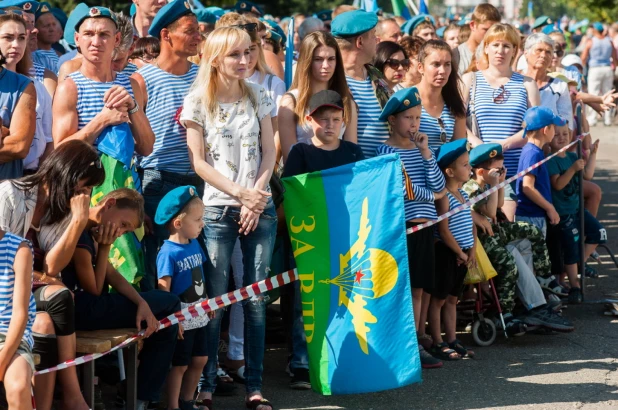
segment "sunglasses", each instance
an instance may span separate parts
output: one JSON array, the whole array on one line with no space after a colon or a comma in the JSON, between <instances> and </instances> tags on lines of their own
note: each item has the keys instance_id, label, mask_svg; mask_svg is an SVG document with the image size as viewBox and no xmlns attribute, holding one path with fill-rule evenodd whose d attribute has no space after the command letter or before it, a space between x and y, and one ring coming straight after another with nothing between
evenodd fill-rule
<instances>
[{"instance_id":1,"label":"sunglasses","mask_svg":"<svg viewBox=\"0 0 618 410\"><path fill-rule=\"evenodd\" d=\"M498 168L498 171L500 175L504 174L505 172L506 171L504 167L500 167L502 168ZM480 168L488 171L489 171L494 168Z\"/></svg>"},{"instance_id":2,"label":"sunglasses","mask_svg":"<svg viewBox=\"0 0 618 410\"><path fill-rule=\"evenodd\" d=\"M22 11L18 10L8 10L0 9L0 15L8 15L12 14L24 17L24 13Z\"/></svg>"},{"instance_id":3,"label":"sunglasses","mask_svg":"<svg viewBox=\"0 0 618 410\"><path fill-rule=\"evenodd\" d=\"M554 54L558 57L563 57L565 53L563 49L564 48L558 47L557 46L554 50Z\"/></svg>"},{"instance_id":4,"label":"sunglasses","mask_svg":"<svg viewBox=\"0 0 618 410\"><path fill-rule=\"evenodd\" d=\"M385 64L389 66L391 69L396 70L401 66L403 69L407 71L410 67L410 60L408 59L399 60L395 59L390 59L386 60Z\"/></svg>"},{"instance_id":5,"label":"sunglasses","mask_svg":"<svg viewBox=\"0 0 618 410\"><path fill-rule=\"evenodd\" d=\"M102 168L102 164L100 158L96 158L98 159L94 161L89 164L89 166L94 166L98 169L100 169Z\"/></svg>"},{"instance_id":6,"label":"sunglasses","mask_svg":"<svg viewBox=\"0 0 618 410\"><path fill-rule=\"evenodd\" d=\"M245 24L241 24L231 26L234 27L242 29L248 32L257 32L258 24L256 23L249 23Z\"/></svg>"},{"instance_id":7,"label":"sunglasses","mask_svg":"<svg viewBox=\"0 0 618 410\"><path fill-rule=\"evenodd\" d=\"M437 121L440 128L440 140L442 143L446 143L447 138L447 134L443 120L441 118L437 118Z\"/></svg>"},{"instance_id":8,"label":"sunglasses","mask_svg":"<svg viewBox=\"0 0 618 410\"><path fill-rule=\"evenodd\" d=\"M504 85L502 85L502 86L493 92L493 102L496 104L503 104L507 102L510 96L510 90L506 89Z\"/></svg>"}]
</instances>

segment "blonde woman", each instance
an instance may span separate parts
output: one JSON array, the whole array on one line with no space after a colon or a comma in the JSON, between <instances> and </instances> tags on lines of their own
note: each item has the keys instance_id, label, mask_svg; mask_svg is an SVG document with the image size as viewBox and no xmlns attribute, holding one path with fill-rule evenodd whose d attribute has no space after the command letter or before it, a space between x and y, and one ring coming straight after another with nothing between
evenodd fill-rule
<instances>
[{"instance_id":1,"label":"blonde woman","mask_svg":"<svg viewBox=\"0 0 618 410\"><path fill-rule=\"evenodd\" d=\"M296 71L290 91L284 95L280 103L278 122L283 161L285 162L293 145L299 142L309 143L313 135L313 130L306 120L309 110L309 100L316 93L323 90L333 90L341 95L345 106L344 115L344 124L340 138L355 143L357 142L357 109L354 103L346 81L342 57L337 42L331 34L323 32L312 32L302 40Z\"/></svg>"},{"instance_id":2,"label":"blonde woman","mask_svg":"<svg viewBox=\"0 0 618 410\"><path fill-rule=\"evenodd\" d=\"M275 238L277 219L268 184L275 162L274 137L270 115L274 104L263 87L244 81L249 68L251 38L245 30L233 26L214 29L206 42L198 76L185 100L180 120L187 129L187 140L192 168L206 183L204 198L205 210L203 219L206 246L209 258L205 268L206 283L209 294L216 295L226 293L230 262L235 242L239 237L244 263L244 285L266 279L266 269L270 264ZM265 303L261 296L243 303L246 334L244 346L246 396L245 401L247 408L259 410L272 410L273 406L261 395L265 332ZM216 360L212 360L206 367L198 398L201 404L212 409L212 394L215 390ZM210 357L216 357L222 316L220 311L209 325L207 342Z\"/></svg>"}]
</instances>

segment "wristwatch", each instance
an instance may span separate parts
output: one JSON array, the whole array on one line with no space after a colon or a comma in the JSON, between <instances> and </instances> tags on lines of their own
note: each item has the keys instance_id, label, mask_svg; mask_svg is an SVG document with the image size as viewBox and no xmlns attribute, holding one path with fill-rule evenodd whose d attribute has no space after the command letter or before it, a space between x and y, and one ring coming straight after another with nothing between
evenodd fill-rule
<instances>
[{"instance_id":1,"label":"wristwatch","mask_svg":"<svg viewBox=\"0 0 618 410\"><path fill-rule=\"evenodd\" d=\"M134 98L133 100L135 104L134 108L128 111L128 113L129 115L134 114L139 110L139 106L136 100Z\"/></svg>"}]
</instances>

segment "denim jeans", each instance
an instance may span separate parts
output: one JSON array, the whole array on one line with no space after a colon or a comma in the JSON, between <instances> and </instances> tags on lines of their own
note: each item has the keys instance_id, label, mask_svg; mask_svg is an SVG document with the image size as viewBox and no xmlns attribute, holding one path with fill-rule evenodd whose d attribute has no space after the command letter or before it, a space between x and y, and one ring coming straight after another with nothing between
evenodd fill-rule
<instances>
[{"instance_id":1,"label":"denim jeans","mask_svg":"<svg viewBox=\"0 0 618 410\"><path fill-rule=\"evenodd\" d=\"M115 293L106 293L96 296L83 291L75 292L75 311L76 329L81 330L92 330L134 328L136 323L137 306L125 296ZM174 325L168 328L158 331L145 340L139 356L137 399L145 401L157 401L168 373L174 352L178 333L178 326ZM155 290L139 294L147 302L154 316L159 320L181 309L179 297L169 292Z\"/></svg>"},{"instance_id":2,"label":"denim jeans","mask_svg":"<svg viewBox=\"0 0 618 410\"><path fill-rule=\"evenodd\" d=\"M244 269L243 287L265 279L268 275L275 240L277 217L273 204L270 200L268 206L261 215L256 229L247 235L238 234L239 226L240 208L225 206L206 206L204 213L204 235L208 258L205 268L205 276L207 293L210 298L227 293L230 276L230 264L236 239L240 238ZM242 302L244 313L244 349L246 388L247 392L261 391L264 352L265 346L265 316L266 308L263 296L259 295ZM207 341L210 357L217 358L221 321L223 314L222 310L217 310L215 317L209 323ZM215 381L217 360L209 360L200 383L200 391L214 392L216 385Z\"/></svg>"},{"instance_id":3,"label":"denim jeans","mask_svg":"<svg viewBox=\"0 0 618 410\"><path fill-rule=\"evenodd\" d=\"M306 338L302 309L301 282L299 279L286 287L281 299L281 308L283 316L288 318L288 335L291 346L290 353L290 361L289 366L292 373L294 369L308 369L308 358ZM293 269L297 267L289 244L290 239L286 236L288 256L288 264L285 269Z\"/></svg>"},{"instance_id":4,"label":"denim jeans","mask_svg":"<svg viewBox=\"0 0 618 410\"><path fill-rule=\"evenodd\" d=\"M142 181L143 193L145 204L145 213L153 220L154 232L148 235L144 236L142 243L145 257L145 267L146 271L144 276L140 282L140 289L145 292L151 290L156 289L157 275L156 258L163 241L169 237L169 233L165 227L157 225L154 222L156 211L159 204L162 199L167 193L176 188L181 186L192 185L196 187L199 196L202 197L204 192L204 182L198 175L186 175L151 169L139 169L139 175Z\"/></svg>"}]
</instances>

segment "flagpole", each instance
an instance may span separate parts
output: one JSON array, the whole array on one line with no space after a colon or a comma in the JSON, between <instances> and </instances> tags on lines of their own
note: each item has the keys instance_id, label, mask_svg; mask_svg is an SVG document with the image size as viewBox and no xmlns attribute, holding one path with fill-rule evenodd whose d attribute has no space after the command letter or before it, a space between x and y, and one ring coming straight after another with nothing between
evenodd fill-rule
<instances>
[{"instance_id":1,"label":"flagpole","mask_svg":"<svg viewBox=\"0 0 618 410\"><path fill-rule=\"evenodd\" d=\"M418 7L415 4L413 0L405 0L405 1L407 4L412 10L415 14L416 15L420 14Z\"/></svg>"},{"instance_id":2,"label":"flagpole","mask_svg":"<svg viewBox=\"0 0 618 410\"><path fill-rule=\"evenodd\" d=\"M288 32L286 44L285 67L284 72L284 76L286 87L288 90L292 84L293 76L294 46L294 31L295 19L292 17L289 23L288 28Z\"/></svg>"}]
</instances>

